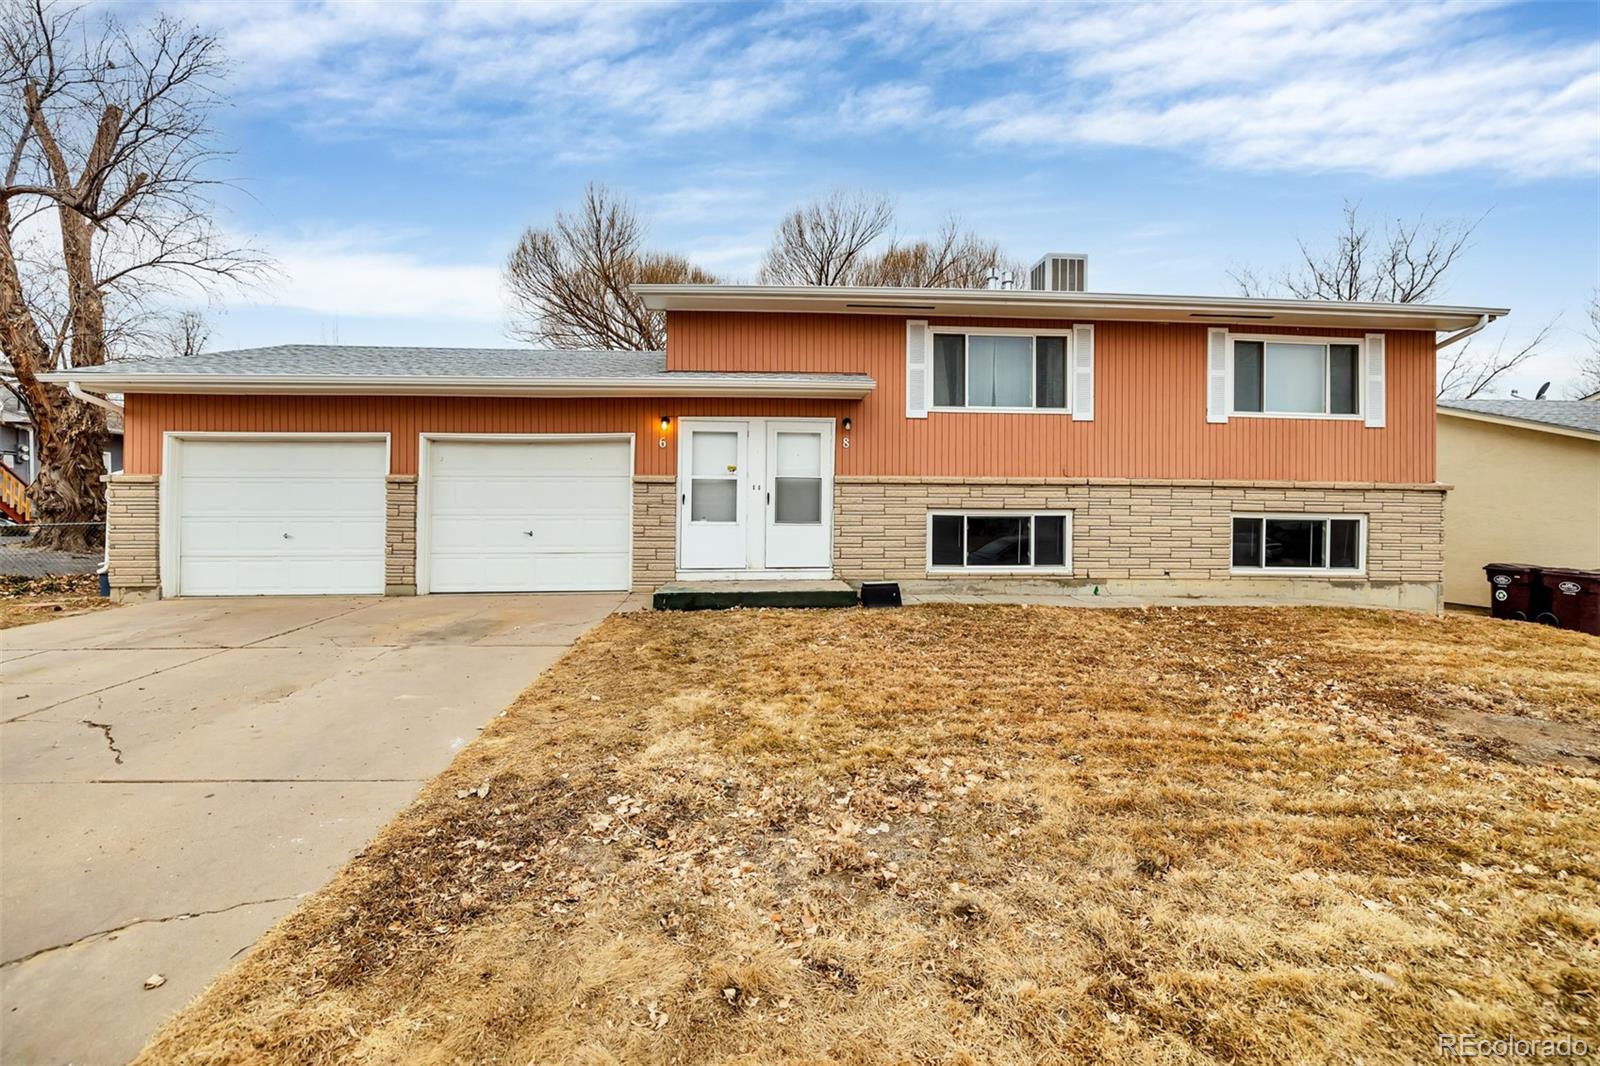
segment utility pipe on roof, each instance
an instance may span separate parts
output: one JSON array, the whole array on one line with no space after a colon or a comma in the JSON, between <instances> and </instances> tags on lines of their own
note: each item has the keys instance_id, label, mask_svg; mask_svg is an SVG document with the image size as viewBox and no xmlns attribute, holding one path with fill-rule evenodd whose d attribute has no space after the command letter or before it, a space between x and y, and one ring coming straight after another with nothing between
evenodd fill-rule
<instances>
[{"instance_id":1,"label":"utility pipe on roof","mask_svg":"<svg viewBox=\"0 0 1600 1066\"><path fill-rule=\"evenodd\" d=\"M1436 342L1436 351L1439 351L1484 329L1492 320L1491 316L1486 314L1480 316L1478 322L1474 325L1447 336L1441 341Z\"/></svg>"},{"instance_id":2,"label":"utility pipe on roof","mask_svg":"<svg viewBox=\"0 0 1600 1066\"><path fill-rule=\"evenodd\" d=\"M122 406L102 396L99 396L86 392L77 380L70 380L67 385L69 394L79 400L102 408L109 411L121 414L123 410Z\"/></svg>"}]
</instances>

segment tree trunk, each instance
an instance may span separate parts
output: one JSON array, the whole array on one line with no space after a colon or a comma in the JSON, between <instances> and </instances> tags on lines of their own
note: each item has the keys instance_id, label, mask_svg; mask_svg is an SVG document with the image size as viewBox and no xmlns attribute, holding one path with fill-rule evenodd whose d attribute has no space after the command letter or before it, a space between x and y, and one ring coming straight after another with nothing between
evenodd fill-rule
<instances>
[{"instance_id":1,"label":"tree trunk","mask_svg":"<svg viewBox=\"0 0 1600 1066\"><path fill-rule=\"evenodd\" d=\"M54 432L48 438L40 437L40 474L28 491L39 527L32 542L39 547L67 551L98 552L104 542L105 496L101 477L106 473L102 458L107 436L105 413L101 408L64 397Z\"/></svg>"},{"instance_id":2,"label":"tree trunk","mask_svg":"<svg viewBox=\"0 0 1600 1066\"><path fill-rule=\"evenodd\" d=\"M97 550L103 542L104 501L103 460L107 431L104 409L71 398L63 389L50 387L57 420L49 433L40 433L40 475L29 491L39 529L34 538L37 545L62 550ZM58 212L69 299L70 362L74 368L104 365L106 357L103 296L95 282L92 244L94 229L90 222L78 213L62 208Z\"/></svg>"}]
</instances>

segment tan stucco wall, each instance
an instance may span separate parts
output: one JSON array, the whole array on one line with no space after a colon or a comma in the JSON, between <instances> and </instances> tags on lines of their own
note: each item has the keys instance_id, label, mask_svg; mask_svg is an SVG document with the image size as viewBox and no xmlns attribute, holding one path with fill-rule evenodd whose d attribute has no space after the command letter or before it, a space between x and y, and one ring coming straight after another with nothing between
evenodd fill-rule
<instances>
[{"instance_id":1,"label":"tan stucco wall","mask_svg":"<svg viewBox=\"0 0 1600 1066\"><path fill-rule=\"evenodd\" d=\"M1440 482L1452 485L1445 508L1445 601L1487 607L1490 601L1482 566L1493 561L1591 569L1600 567L1600 442L1440 414L1438 421L1438 462Z\"/></svg>"}]
</instances>

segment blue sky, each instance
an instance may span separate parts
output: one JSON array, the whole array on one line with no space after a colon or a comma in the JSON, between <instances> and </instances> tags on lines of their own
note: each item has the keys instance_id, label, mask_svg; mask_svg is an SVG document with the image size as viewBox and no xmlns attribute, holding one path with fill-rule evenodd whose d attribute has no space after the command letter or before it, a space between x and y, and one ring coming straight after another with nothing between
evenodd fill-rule
<instances>
[{"instance_id":1,"label":"blue sky","mask_svg":"<svg viewBox=\"0 0 1600 1066\"><path fill-rule=\"evenodd\" d=\"M521 229L575 203L589 180L625 193L649 223L651 240L733 280L753 280L762 249L783 210L837 186L881 191L896 199L901 236L927 233L952 212L1024 261L1050 250L1086 251L1094 290L1230 294L1229 265L1276 266L1293 258L1296 238L1328 234L1346 197L1375 216L1487 217L1443 301L1513 306L1514 316L1487 341L1512 340L1561 315L1552 352L1510 383L1523 389L1564 376L1583 345L1584 305L1600 278L1600 3L1543 4L1046 6L1037 4L853 5L485 5L185 3L164 8L219 33L236 69L221 127L240 192L228 196L226 224L276 256L283 276L267 290L228 297L213 310L213 347L338 339L345 343L507 345L499 268Z\"/></svg>"}]
</instances>

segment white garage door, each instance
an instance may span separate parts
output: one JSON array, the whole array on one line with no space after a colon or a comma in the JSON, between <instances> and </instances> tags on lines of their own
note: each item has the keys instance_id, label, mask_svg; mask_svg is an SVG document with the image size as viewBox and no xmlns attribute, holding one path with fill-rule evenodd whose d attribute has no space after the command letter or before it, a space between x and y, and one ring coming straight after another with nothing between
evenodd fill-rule
<instances>
[{"instance_id":1,"label":"white garage door","mask_svg":"<svg viewBox=\"0 0 1600 1066\"><path fill-rule=\"evenodd\" d=\"M178 595L237 595L382 594L384 586L386 444L382 441L276 440L183 440L177 445L175 504L177 513Z\"/></svg>"},{"instance_id":2,"label":"white garage door","mask_svg":"<svg viewBox=\"0 0 1600 1066\"><path fill-rule=\"evenodd\" d=\"M463 441L440 440L429 443L427 470L427 588L437 592L625 590L630 587L632 484L629 440Z\"/></svg>"}]
</instances>

